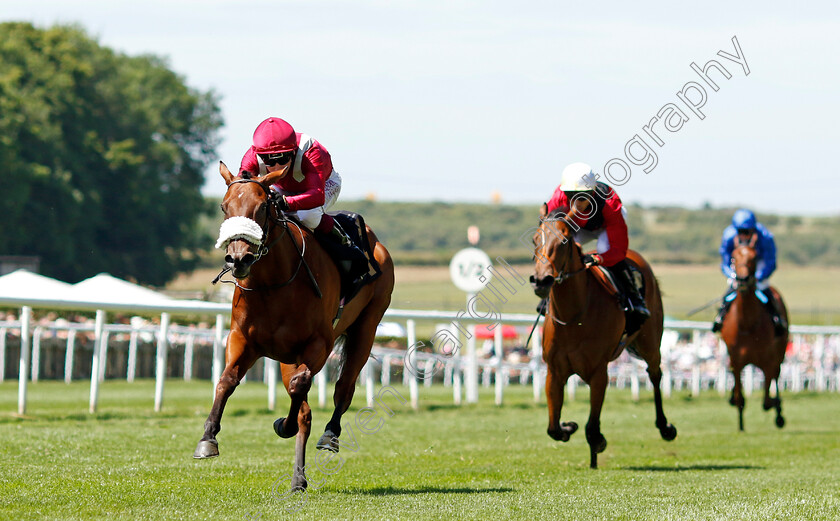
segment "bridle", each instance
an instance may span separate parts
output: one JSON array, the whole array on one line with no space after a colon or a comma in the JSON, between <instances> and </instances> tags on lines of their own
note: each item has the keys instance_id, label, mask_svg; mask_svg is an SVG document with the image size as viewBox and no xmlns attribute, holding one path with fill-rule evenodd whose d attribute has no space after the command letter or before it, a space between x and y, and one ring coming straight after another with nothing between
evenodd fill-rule
<instances>
[{"instance_id":1,"label":"bridle","mask_svg":"<svg viewBox=\"0 0 840 521\"><path fill-rule=\"evenodd\" d=\"M570 272L563 271L564 268L571 262L575 247L571 244L568 250L568 255L563 264L563 268L558 268L551 262L552 271L556 269L557 273L552 273L554 280L553 284L558 285L575 276L587 270L585 265L580 269ZM543 249L545 249L546 242L546 233L542 226L538 229L542 235L542 241ZM560 219L544 219L543 223L556 221ZM564 237L565 241L571 240ZM545 255L542 255L546 258L549 258Z\"/></svg>"},{"instance_id":2,"label":"bridle","mask_svg":"<svg viewBox=\"0 0 840 521\"><path fill-rule=\"evenodd\" d=\"M738 265L733 257L734 268L736 271L736 276L734 279L736 283L736 288L750 287L755 284L756 280L755 276L754 271L748 275L743 277L737 275L737 271ZM744 244L739 244L739 248L742 247L750 247Z\"/></svg>"},{"instance_id":3,"label":"bridle","mask_svg":"<svg viewBox=\"0 0 840 521\"><path fill-rule=\"evenodd\" d=\"M298 222L288 217L279 207L279 193L268 188L256 180L245 178L233 180L228 186L227 191L235 184L246 183L255 183L262 189L265 196L264 202L266 206L265 217L262 227L262 236L261 241L257 248L256 259L251 263L251 267L264 256L275 245L288 234L299 255L299 261L291 276L284 282L257 288L248 288L243 286L236 280L220 280L223 275L232 269L226 265L221 271L211 283L215 284L219 282L233 284L242 291L265 291L284 287L292 283L300 271L301 266L305 266L319 299L322 294L313 273L306 262L304 256L306 249L306 243L305 236ZM269 243L267 243L272 224L282 225L284 229L282 234ZM301 238L301 246L292 238L288 228L290 224L296 228ZM273 209L275 216L271 216Z\"/></svg>"}]
</instances>

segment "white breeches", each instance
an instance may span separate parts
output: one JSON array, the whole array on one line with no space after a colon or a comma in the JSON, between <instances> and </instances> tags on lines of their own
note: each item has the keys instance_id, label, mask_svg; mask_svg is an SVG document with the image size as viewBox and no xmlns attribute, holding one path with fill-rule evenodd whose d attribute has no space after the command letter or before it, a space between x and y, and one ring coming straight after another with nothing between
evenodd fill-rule
<instances>
[{"instance_id":1,"label":"white breeches","mask_svg":"<svg viewBox=\"0 0 840 521\"><path fill-rule=\"evenodd\" d=\"M338 198L341 188L341 177L334 169L325 184L325 202L323 206L305 210L300 210L295 213L304 225L311 229L315 229L320 223L322 215L332 207Z\"/></svg>"}]
</instances>

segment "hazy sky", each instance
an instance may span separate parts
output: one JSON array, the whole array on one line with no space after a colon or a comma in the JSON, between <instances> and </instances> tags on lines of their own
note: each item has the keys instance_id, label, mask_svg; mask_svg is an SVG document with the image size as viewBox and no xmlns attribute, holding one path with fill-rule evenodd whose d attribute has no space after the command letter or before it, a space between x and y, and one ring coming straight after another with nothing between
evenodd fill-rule
<instances>
[{"instance_id":1,"label":"hazy sky","mask_svg":"<svg viewBox=\"0 0 840 521\"><path fill-rule=\"evenodd\" d=\"M670 2L645 6L637 2L517 2L440 0L396 1L294 1L148 0L144 1L0 0L0 20L27 20L41 26L75 21L103 44L131 55L150 53L168 57L170 65L192 87L219 92L225 123L218 159L237 167L258 122L270 115L281 117L325 144L344 180L342 199L356 199L373 192L381 200L489 201L495 191L508 203L539 203L549 198L566 163L585 161L601 173L608 160L618 157L632 167L629 180L617 189L623 200L645 204L739 205L786 214L837 214L837 122L840 118L840 8L837 2L792 3ZM658 163L649 174L627 160L625 146L637 133L656 154ZM660 146L642 129L670 102L688 117L678 131L665 130L661 121L650 127L664 144ZM703 86L707 96L701 120L676 96L689 81ZM701 67L714 58L732 75L728 80L715 70L709 74L720 88L715 92L689 67L693 61ZM209 167L204 193L220 195L225 188L215 163ZM737 38L749 69L716 54L721 50L734 56L733 35ZM686 95L696 102L699 93L696 89ZM644 155L638 144L629 152Z\"/></svg>"}]
</instances>

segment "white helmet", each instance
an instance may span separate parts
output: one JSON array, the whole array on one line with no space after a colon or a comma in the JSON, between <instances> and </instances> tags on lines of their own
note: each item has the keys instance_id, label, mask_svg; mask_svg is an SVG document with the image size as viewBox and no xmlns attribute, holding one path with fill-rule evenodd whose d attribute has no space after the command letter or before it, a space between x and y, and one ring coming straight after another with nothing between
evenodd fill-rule
<instances>
[{"instance_id":1,"label":"white helmet","mask_svg":"<svg viewBox=\"0 0 840 521\"><path fill-rule=\"evenodd\" d=\"M564 191L586 191L595 190L597 178L590 165L579 162L568 165L563 171L561 177L561 186Z\"/></svg>"}]
</instances>

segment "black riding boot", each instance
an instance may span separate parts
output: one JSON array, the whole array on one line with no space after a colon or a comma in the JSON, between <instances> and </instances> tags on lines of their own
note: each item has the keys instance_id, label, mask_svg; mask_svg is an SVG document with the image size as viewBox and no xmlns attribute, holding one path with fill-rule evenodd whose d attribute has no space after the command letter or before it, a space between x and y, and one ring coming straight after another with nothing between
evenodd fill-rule
<instances>
[{"instance_id":1,"label":"black riding boot","mask_svg":"<svg viewBox=\"0 0 840 521\"><path fill-rule=\"evenodd\" d=\"M618 263L608 268L615 278L619 285L625 299L626 310L639 317L643 320L650 317L651 313L647 308L643 298L640 294L633 279L633 275L626 260L623 260Z\"/></svg>"},{"instance_id":2,"label":"black riding boot","mask_svg":"<svg viewBox=\"0 0 840 521\"><path fill-rule=\"evenodd\" d=\"M363 270L367 263L367 258L360 248L354 244L350 238L336 221L330 232L324 235L340 247L340 258L337 259L337 263L342 271L347 274L352 275L359 271Z\"/></svg>"},{"instance_id":3,"label":"black riding boot","mask_svg":"<svg viewBox=\"0 0 840 521\"><path fill-rule=\"evenodd\" d=\"M727 298L734 290L730 289L724 296L721 301L721 304L712 326L712 332L720 332L722 328L722 323L729 308L732 300L728 300Z\"/></svg>"},{"instance_id":4,"label":"black riding boot","mask_svg":"<svg viewBox=\"0 0 840 521\"><path fill-rule=\"evenodd\" d=\"M766 297L767 301L765 305L771 316L773 322L775 335L777 336L781 336L788 330L788 324L781 315L777 306L775 297L769 288L764 290L761 290L762 294Z\"/></svg>"}]
</instances>

